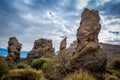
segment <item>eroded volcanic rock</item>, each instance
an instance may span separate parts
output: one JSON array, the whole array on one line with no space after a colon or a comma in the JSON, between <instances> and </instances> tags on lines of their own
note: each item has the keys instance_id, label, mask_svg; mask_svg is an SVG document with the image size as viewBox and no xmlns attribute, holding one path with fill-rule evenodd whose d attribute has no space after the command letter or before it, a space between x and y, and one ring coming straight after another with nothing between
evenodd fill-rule
<instances>
[{"instance_id":1,"label":"eroded volcanic rock","mask_svg":"<svg viewBox=\"0 0 120 80\"><path fill-rule=\"evenodd\" d=\"M76 49L76 53L71 58L66 65L67 69L71 70L75 70L84 69L92 72L97 74L98 73L102 73L104 70L106 65L106 61L107 59L105 55L100 47L99 43L98 42L98 34L100 30L101 26L99 22L100 20L99 14L98 11L94 10L84 9L84 10L81 16L81 20L80 25L77 31L77 42L78 44Z\"/></svg>"},{"instance_id":2,"label":"eroded volcanic rock","mask_svg":"<svg viewBox=\"0 0 120 80\"><path fill-rule=\"evenodd\" d=\"M66 48L67 40L66 42L67 37L66 37L61 41L60 46L60 50L59 51L65 50Z\"/></svg>"},{"instance_id":3,"label":"eroded volcanic rock","mask_svg":"<svg viewBox=\"0 0 120 80\"><path fill-rule=\"evenodd\" d=\"M20 51L22 46L21 42L20 44L19 41L15 38L17 37L11 37L10 39L9 37L8 46L8 53L9 53L7 57L7 61L11 62L12 63L18 63L20 60Z\"/></svg>"},{"instance_id":4,"label":"eroded volcanic rock","mask_svg":"<svg viewBox=\"0 0 120 80\"><path fill-rule=\"evenodd\" d=\"M52 57L54 54L54 49L52 44L52 40L42 39L44 38L36 40L35 40L33 48L28 54L27 57L28 60L31 61L34 59L44 57Z\"/></svg>"},{"instance_id":5,"label":"eroded volcanic rock","mask_svg":"<svg viewBox=\"0 0 120 80\"><path fill-rule=\"evenodd\" d=\"M105 43L99 43L103 51L103 53L105 53L108 59L114 57L119 57L120 55L120 45L111 44ZM78 44L77 41L73 41L73 43L71 43L70 48L69 46L67 50L68 52L69 53L72 55L75 55L73 54L77 51L76 50Z\"/></svg>"}]
</instances>

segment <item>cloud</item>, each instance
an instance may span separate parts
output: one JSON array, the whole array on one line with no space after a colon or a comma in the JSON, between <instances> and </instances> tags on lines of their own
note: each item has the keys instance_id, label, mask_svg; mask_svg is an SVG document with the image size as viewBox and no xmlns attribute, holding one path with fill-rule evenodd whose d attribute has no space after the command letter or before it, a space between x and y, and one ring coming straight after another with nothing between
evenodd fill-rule
<instances>
[{"instance_id":1,"label":"cloud","mask_svg":"<svg viewBox=\"0 0 120 80\"><path fill-rule=\"evenodd\" d=\"M120 14L119 16L120 12L120 1L118 0L114 1L113 0L109 1L105 3L104 4L97 7L98 10L100 11L104 11L104 15L112 16L113 17L120 18Z\"/></svg>"},{"instance_id":2,"label":"cloud","mask_svg":"<svg viewBox=\"0 0 120 80\"><path fill-rule=\"evenodd\" d=\"M96 3L97 6L105 5L104 4L109 2L110 1L112 0L98 0Z\"/></svg>"},{"instance_id":3,"label":"cloud","mask_svg":"<svg viewBox=\"0 0 120 80\"><path fill-rule=\"evenodd\" d=\"M67 39L68 43L68 47L71 42L76 39L76 32L80 22L80 15L84 8L87 7L91 9L96 9L100 11L101 20L102 28L100 33L99 38L101 42L106 42L110 43L112 42L118 44L120 39L119 40L119 35L114 34L113 32L119 32L119 27L114 27L120 25L119 9L119 5L118 5L120 1L100 0L95 0L97 1L91 0L15 0L11 1L5 0L0 0L0 43L0 47L2 47L6 48L8 39L12 36L16 36L20 43L21 41L22 45L23 43L22 50L27 50L27 51L31 50L33 46L34 40L41 38L53 39L53 45L56 49L56 52L59 48L59 44L60 42L65 36L69 38Z\"/></svg>"},{"instance_id":4,"label":"cloud","mask_svg":"<svg viewBox=\"0 0 120 80\"><path fill-rule=\"evenodd\" d=\"M76 0L76 8L79 10L85 8L88 4L89 0Z\"/></svg>"},{"instance_id":5,"label":"cloud","mask_svg":"<svg viewBox=\"0 0 120 80\"><path fill-rule=\"evenodd\" d=\"M23 0L24 3L28 5L32 5L33 3L32 4L33 0Z\"/></svg>"},{"instance_id":6,"label":"cloud","mask_svg":"<svg viewBox=\"0 0 120 80\"><path fill-rule=\"evenodd\" d=\"M102 27L101 31L99 35L100 42L103 42L115 44L120 44L119 40L120 42L120 34L119 36L120 30L119 26L120 24L120 19L118 18L112 17L114 16L105 15L101 14L101 21Z\"/></svg>"}]
</instances>

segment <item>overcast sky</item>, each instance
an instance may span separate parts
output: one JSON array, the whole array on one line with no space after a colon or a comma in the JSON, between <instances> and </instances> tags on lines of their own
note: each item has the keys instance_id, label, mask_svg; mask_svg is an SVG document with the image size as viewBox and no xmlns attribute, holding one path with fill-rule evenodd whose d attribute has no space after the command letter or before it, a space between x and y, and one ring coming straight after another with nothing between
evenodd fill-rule
<instances>
[{"instance_id":1,"label":"overcast sky","mask_svg":"<svg viewBox=\"0 0 120 80\"><path fill-rule=\"evenodd\" d=\"M99 41L102 42L114 44L119 44L120 46L120 0L0 0L0 47L3 48L7 48L8 44L7 43L9 39L9 37L16 36L19 41L19 42L23 44L22 46L22 50L26 50L29 51L32 49L34 41L40 38L52 39L53 45L56 49L56 52L59 48L59 44L62 39L66 36L68 37L67 41L68 46L74 40L76 40L76 32L79 26L81 13L84 9L85 8L93 9L98 10L101 18L101 21L100 21L102 28L99 35Z\"/></svg>"}]
</instances>

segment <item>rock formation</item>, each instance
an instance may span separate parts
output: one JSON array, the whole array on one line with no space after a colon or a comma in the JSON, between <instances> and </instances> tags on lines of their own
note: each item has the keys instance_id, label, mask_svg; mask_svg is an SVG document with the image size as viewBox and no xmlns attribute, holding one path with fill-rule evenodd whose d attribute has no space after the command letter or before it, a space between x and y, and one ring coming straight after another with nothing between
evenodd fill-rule
<instances>
[{"instance_id":1,"label":"rock formation","mask_svg":"<svg viewBox=\"0 0 120 80\"><path fill-rule=\"evenodd\" d=\"M52 57L54 54L54 49L52 44L52 40L42 39L44 38L36 40L35 39L34 45L32 50L28 53L27 58L30 62L34 59L42 57Z\"/></svg>"},{"instance_id":2,"label":"rock formation","mask_svg":"<svg viewBox=\"0 0 120 80\"><path fill-rule=\"evenodd\" d=\"M69 45L71 46L67 48L68 53L72 55L74 55L76 53L77 43L78 45L77 41L72 41L74 42Z\"/></svg>"},{"instance_id":3,"label":"rock formation","mask_svg":"<svg viewBox=\"0 0 120 80\"><path fill-rule=\"evenodd\" d=\"M66 48L67 41L66 43L66 41L67 37L66 37L61 41L60 46L60 50L59 51L65 50Z\"/></svg>"},{"instance_id":4,"label":"rock formation","mask_svg":"<svg viewBox=\"0 0 120 80\"><path fill-rule=\"evenodd\" d=\"M100 19L98 11L86 9L85 8L81 16L81 21L80 26L77 31L77 42L78 44L76 49L76 53L71 58L66 65L66 68L70 70L74 70L77 69L75 70L84 69L90 71L97 74L98 73L102 73L104 71L106 64L106 59L107 59L105 55L100 47L99 43L98 42L98 34L100 30L101 26L99 22Z\"/></svg>"},{"instance_id":5,"label":"rock formation","mask_svg":"<svg viewBox=\"0 0 120 80\"><path fill-rule=\"evenodd\" d=\"M105 53L108 58L115 57L116 57L120 56L120 45L116 45L105 43L99 43L103 51L103 53ZM77 45L78 45L77 41L73 41L73 43L71 43L70 48L69 46L67 50L68 52L69 53L72 55L76 52Z\"/></svg>"},{"instance_id":6,"label":"rock formation","mask_svg":"<svg viewBox=\"0 0 120 80\"><path fill-rule=\"evenodd\" d=\"M23 44L19 43L17 39L15 38L17 37L11 37L10 39L9 37L8 46L8 53L9 53L7 57L7 61L11 62L12 63L18 63L20 60L20 52L22 45Z\"/></svg>"}]
</instances>

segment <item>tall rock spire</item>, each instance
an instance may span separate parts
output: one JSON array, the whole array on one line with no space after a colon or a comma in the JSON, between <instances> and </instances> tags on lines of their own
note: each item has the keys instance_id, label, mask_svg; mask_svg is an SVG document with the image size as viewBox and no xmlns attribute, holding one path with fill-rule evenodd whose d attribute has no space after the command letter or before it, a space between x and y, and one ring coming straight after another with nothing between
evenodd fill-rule
<instances>
[{"instance_id":1,"label":"tall rock spire","mask_svg":"<svg viewBox=\"0 0 120 80\"><path fill-rule=\"evenodd\" d=\"M14 64L15 63L21 62L20 61L20 51L22 47L22 44L20 43L19 42L16 38L17 37L11 37L10 39L9 37L8 46L8 52L7 61L8 61Z\"/></svg>"},{"instance_id":2,"label":"tall rock spire","mask_svg":"<svg viewBox=\"0 0 120 80\"><path fill-rule=\"evenodd\" d=\"M80 25L77 31L77 43L78 43L75 55L73 55L66 65L67 68L71 70L77 69L77 70L81 69L85 69L92 72L97 74L98 73L102 73L104 71L106 64L106 59L107 59L105 55L100 47L99 43L98 42L98 34L100 30L101 26L99 22L100 20L99 14L98 11L94 10L84 9L84 10L81 16L81 20Z\"/></svg>"},{"instance_id":3,"label":"tall rock spire","mask_svg":"<svg viewBox=\"0 0 120 80\"><path fill-rule=\"evenodd\" d=\"M77 35L75 36L77 36L77 40L78 44L77 51L80 52L78 51L82 49L81 48L87 44L87 43L92 42L98 43L98 34L100 30L101 26L99 22L100 20L99 14L98 11L92 10L88 10L90 9L85 8L81 16L81 20L80 25L77 31Z\"/></svg>"},{"instance_id":4,"label":"tall rock spire","mask_svg":"<svg viewBox=\"0 0 120 80\"><path fill-rule=\"evenodd\" d=\"M67 40L66 42L67 37L66 37L61 41L60 46L60 50L59 51L66 49Z\"/></svg>"}]
</instances>

